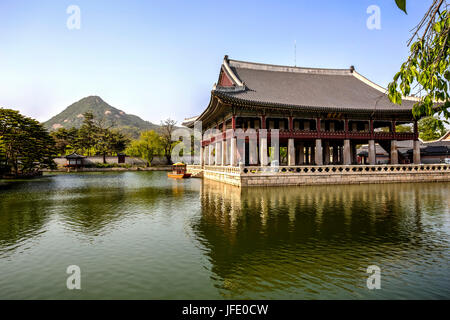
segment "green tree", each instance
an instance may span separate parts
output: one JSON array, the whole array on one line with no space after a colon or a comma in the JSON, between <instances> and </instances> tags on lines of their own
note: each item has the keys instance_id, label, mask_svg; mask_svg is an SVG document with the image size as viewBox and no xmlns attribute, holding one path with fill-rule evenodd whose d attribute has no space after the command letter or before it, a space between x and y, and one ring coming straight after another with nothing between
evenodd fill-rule
<instances>
[{"instance_id":1,"label":"green tree","mask_svg":"<svg viewBox=\"0 0 450 320\"><path fill-rule=\"evenodd\" d=\"M121 133L108 129L110 128L105 128L97 127L95 133L96 131L96 136L94 148L96 152L100 153L103 157L103 163L106 163L106 155L116 153L116 154L121 152L125 149L128 142L128 139L124 137Z\"/></svg>"},{"instance_id":2,"label":"green tree","mask_svg":"<svg viewBox=\"0 0 450 320\"><path fill-rule=\"evenodd\" d=\"M94 120L94 116L92 112L87 112L83 114L84 118L83 124L78 131L77 145L84 151L84 153L90 156L93 150L96 143L96 137L98 134L99 129L97 125Z\"/></svg>"},{"instance_id":3,"label":"green tree","mask_svg":"<svg viewBox=\"0 0 450 320\"><path fill-rule=\"evenodd\" d=\"M172 151L174 147L178 142L179 141L172 141L172 134L176 128L175 125L176 125L176 121L170 119L170 118L163 121L161 123L161 129L160 129L162 144L164 152L164 154L167 160L168 164L172 164L172 158L171 160Z\"/></svg>"},{"instance_id":4,"label":"green tree","mask_svg":"<svg viewBox=\"0 0 450 320\"><path fill-rule=\"evenodd\" d=\"M411 133L413 132L413 128L411 126L407 125L397 125L396 128L396 132L401 133Z\"/></svg>"},{"instance_id":5,"label":"green tree","mask_svg":"<svg viewBox=\"0 0 450 320\"><path fill-rule=\"evenodd\" d=\"M148 161L151 166L151 164L155 155L159 155L162 154L164 149L161 137L153 130L142 132L140 138L131 142L130 146L126 149L126 153L131 156L142 158Z\"/></svg>"},{"instance_id":6,"label":"green tree","mask_svg":"<svg viewBox=\"0 0 450 320\"><path fill-rule=\"evenodd\" d=\"M429 116L431 117L425 117L419 120L418 123L419 136L422 140L427 141L434 140L438 139L445 134L446 131L445 127L441 121L435 117Z\"/></svg>"},{"instance_id":7,"label":"green tree","mask_svg":"<svg viewBox=\"0 0 450 320\"><path fill-rule=\"evenodd\" d=\"M58 155L63 156L74 151L77 151L78 148L77 143L78 133L78 129L74 128L68 129L63 128L59 128L59 129L50 133L55 142L56 152L57 150Z\"/></svg>"},{"instance_id":8,"label":"green tree","mask_svg":"<svg viewBox=\"0 0 450 320\"><path fill-rule=\"evenodd\" d=\"M16 174L25 174L32 173L43 168L53 168L56 164L52 161L56 154L54 141L42 125L36 120L23 116L17 111L6 109L0 109L0 133L2 154L3 162Z\"/></svg>"},{"instance_id":9,"label":"green tree","mask_svg":"<svg viewBox=\"0 0 450 320\"><path fill-rule=\"evenodd\" d=\"M449 35L450 31L450 16L447 3L443 0L433 0L432 4L422 19L413 31L412 36L408 42L410 49L410 55L407 60L402 65L399 72L395 75L393 80L388 87L388 94L391 101L397 104L401 104L402 100L402 96L410 95L413 90L418 99L413 108L413 115L417 118L424 116L433 116L437 111L439 115L443 115L447 120L450 114L449 87L450 73L449 69L450 57ZM406 13L406 0L396 0L397 6ZM440 105L436 106L436 101L440 102Z\"/></svg>"}]
</instances>

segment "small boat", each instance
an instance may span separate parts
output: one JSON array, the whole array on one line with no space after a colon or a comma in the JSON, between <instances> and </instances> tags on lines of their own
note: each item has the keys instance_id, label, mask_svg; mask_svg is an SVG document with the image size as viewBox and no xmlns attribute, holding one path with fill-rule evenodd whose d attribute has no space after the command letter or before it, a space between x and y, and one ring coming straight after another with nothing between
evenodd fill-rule
<instances>
[{"instance_id":1,"label":"small boat","mask_svg":"<svg viewBox=\"0 0 450 320\"><path fill-rule=\"evenodd\" d=\"M178 179L190 178L191 176L191 174L186 172L186 164L180 162L173 164L173 169L171 173L167 173L169 178Z\"/></svg>"}]
</instances>

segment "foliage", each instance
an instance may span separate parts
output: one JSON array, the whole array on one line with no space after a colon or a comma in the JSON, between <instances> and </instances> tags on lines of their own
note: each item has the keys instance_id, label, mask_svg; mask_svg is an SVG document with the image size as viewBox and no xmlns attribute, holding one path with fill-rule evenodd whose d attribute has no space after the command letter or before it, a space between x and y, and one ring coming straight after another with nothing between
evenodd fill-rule
<instances>
[{"instance_id":1,"label":"foliage","mask_svg":"<svg viewBox=\"0 0 450 320\"><path fill-rule=\"evenodd\" d=\"M449 35L450 31L450 15L447 9L447 4L442 0L433 0L433 3L423 18L416 27L412 36L408 43L410 47L410 56L402 65L399 72L395 75L393 80L388 87L388 94L391 101L397 104L401 104L402 100L402 96L410 95L413 90L415 94L419 99L415 104L413 110L413 115L417 118L424 116L432 116L436 111L447 119L450 115L449 108L450 107L448 83L450 79L450 73L449 69L450 57ZM406 1L396 1L399 8L406 12ZM436 108L436 101L442 103Z\"/></svg>"},{"instance_id":2,"label":"foliage","mask_svg":"<svg viewBox=\"0 0 450 320\"><path fill-rule=\"evenodd\" d=\"M95 119L93 114L88 112L83 115L84 121L80 129L73 128L69 129L61 128L51 133L51 135L55 141L58 153L61 155L65 155L69 153L76 152L89 155L94 154L102 154L105 162L106 162L106 155L111 154L118 154L124 150L129 141L123 134L116 130L105 127L105 126L102 120L99 121Z\"/></svg>"},{"instance_id":3,"label":"foliage","mask_svg":"<svg viewBox=\"0 0 450 320\"><path fill-rule=\"evenodd\" d=\"M52 161L56 154L54 141L42 125L36 120L23 116L17 111L6 109L0 109L0 124L1 152L2 161L16 174L29 174L43 168L54 168L56 164Z\"/></svg>"},{"instance_id":4,"label":"foliage","mask_svg":"<svg viewBox=\"0 0 450 320\"><path fill-rule=\"evenodd\" d=\"M397 125L396 128L396 132L399 133L412 133L413 131L413 127L408 125Z\"/></svg>"},{"instance_id":5,"label":"foliage","mask_svg":"<svg viewBox=\"0 0 450 320\"><path fill-rule=\"evenodd\" d=\"M136 157L142 158L148 161L150 165L155 155L159 155L159 154L163 153L163 146L161 137L153 130L148 131L142 132L140 138L131 142L130 146L126 150L126 154Z\"/></svg>"},{"instance_id":6,"label":"foliage","mask_svg":"<svg viewBox=\"0 0 450 320\"><path fill-rule=\"evenodd\" d=\"M172 134L176 128L175 125L176 125L176 121L172 120L170 118L163 121L161 123L160 134L165 157L166 157L168 164L172 164L172 158L171 160L172 151L174 147L178 142L179 141L172 141Z\"/></svg>"},{"instance_id":7,"label":"foliage","mask_svg":"<svg viewBox=\"0 0 450 320\"><path fill-rule=\"evenodd\" d=\"M446 130L442 122L438 119L435 117L429 116L431 117L425 117L419 120L418 124L419 136L422 140L427 141L434 140L438 139L445 134Z\"/></svg>"}]
</instances>

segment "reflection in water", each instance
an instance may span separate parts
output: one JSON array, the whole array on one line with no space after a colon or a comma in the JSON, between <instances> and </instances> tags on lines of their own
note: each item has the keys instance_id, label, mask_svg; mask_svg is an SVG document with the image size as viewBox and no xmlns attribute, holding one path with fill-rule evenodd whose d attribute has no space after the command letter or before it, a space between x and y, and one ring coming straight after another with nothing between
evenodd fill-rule
<instances>
[{"instance_id":1,"label":"reflection in water","mask_svg":"<svg viewBox=\"0 0 450 320\"><path fill-rule=\"evenodd\" d=\"M165 172L124 172L114 173L54 175L29 181L0 183L0 298L138 299L283 298L289 299L350 298L450 298L450 270L448 265L450 256L450 183L347 186L332 186L240 189L229 185L196 179L168 180ZM83 273L83 289L79 292L67 291L65 269L72 264L80 265ZM366 267L378 264L382 273L382 290L371 291L366 288Z\"/></svg>"},{"instance_id":2,"label":"reflection in water","mask_svg":"<svg viewBox=\"0 0 450 320\"><path fill-rule=\"evenodd\" d=\"M193 226L211 261L215 283L226 298L301 298L410 297L427 296L422 286L429 287L431 281L438 289L430 296L450 298L450 288L448 263L450 255L449 228L449 198L450 184L418 184L339 186L318 186L275 188L249 188L241 190L235 187L205 180L201 190L202 218ZM381 267L383 278L383 289L378 292L369 291L365 286L367 277L365 270L371 263ZM435 274L430 274L430 269L434 269Z\"/></svg>"}]
</instances>

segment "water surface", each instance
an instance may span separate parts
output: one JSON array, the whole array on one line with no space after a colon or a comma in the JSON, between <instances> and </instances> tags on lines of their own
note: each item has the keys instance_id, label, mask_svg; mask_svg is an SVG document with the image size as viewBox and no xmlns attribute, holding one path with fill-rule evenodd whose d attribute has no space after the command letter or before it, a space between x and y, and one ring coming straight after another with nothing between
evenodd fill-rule
<instances>
[{"instance_id":1,"label":"water surface","mask_svg":"<svg viewBox=\"0 0 450 320\"><path fill-rule=\"evenodd\" d=\"M199 179L168 180L165 172L123 172L114 173L61 174L28 181L0 182L0 298L7 299L239 299L429 299L450 298L450 183L369 185L363 186L329 186L243 189ZM66 285L68 265L79 265L82 273L82 290L67 290ZM368 290L366 286L366 269L370 264L381 267L381 290Z\"/></svg>"}]
</instances>

